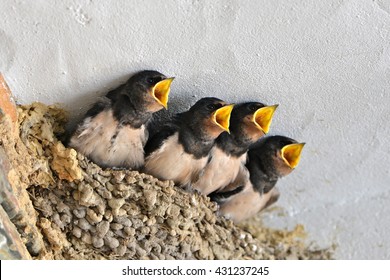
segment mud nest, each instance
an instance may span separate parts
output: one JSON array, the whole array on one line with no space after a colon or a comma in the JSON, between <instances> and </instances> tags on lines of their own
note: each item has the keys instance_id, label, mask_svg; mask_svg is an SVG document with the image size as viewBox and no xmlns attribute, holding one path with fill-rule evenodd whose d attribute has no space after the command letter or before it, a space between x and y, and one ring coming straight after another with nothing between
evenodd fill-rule
<instances>
[{"instance_id":1,"label":"mud nest","mask_svg":"<svg viewBox=\"0 0 390 280\"><path fill-rule=\"evenodd\" d=\"M332 257L330 249L316 250L306 245L303 239L304 229L298 225L294 231L273 230L263 227L257 218L242 225L235 225L230 221L217 215L217 205L204 196L194 193L188 193L175 186L172 181L161 181L149 175L127 170L103 170L74 150L66 148L56 137L64 132L64 126L67 120L65 112L57 107L34 103L27 106L18 106L18 120L15 124L7 117L1 118L0 131L1 144L6 154L10 167L8 178L21 207L21 212L12 221L16 226L23 241L32 257L36 259L328 259Z\"/></svg>"}]
</instances>

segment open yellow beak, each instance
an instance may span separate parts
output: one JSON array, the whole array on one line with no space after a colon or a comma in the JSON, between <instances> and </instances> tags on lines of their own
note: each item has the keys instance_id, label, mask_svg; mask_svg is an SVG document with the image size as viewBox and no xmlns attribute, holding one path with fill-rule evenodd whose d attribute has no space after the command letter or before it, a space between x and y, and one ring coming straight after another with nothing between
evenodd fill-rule
<instances>
[{"instance_id":1,"label":"open yellow beak","mask_svg":"<svg viewBox=\"0 0 390 280\"><path fill-rule=\"evenodd\" d=\"M232 112L234 105L235 104L231 104L222 107L216 110L213 115L213 122L223 129L223 130L228 132L229 133L230 133L229 129L231 112Z\"/></svg>"},{"instance_id":2,"label":"open yellow beak","mask_svg":"<svg viewBox=\"0 0 390 280\"><path fill-rule=\"evenodd\" d=\"M172 78L169 78L162 80L155 85L154 86L152 90L152 95L156 100L159 104L161 104L166 110L170 91L170 86L172 82L174 79L174 77L170 77Z\"/></svg>"},{"instance_id":3,"label":"open yellow beak","mask_svg":"<svg viewBox=\"0 0 390 280\"><path fill-rule=\"evenodd\" d=\"M293 169L298 165L300 160L301 152L305 144L306 143L293 143L295 144L290 144L283 147L281 151L281 154L283 159L286 163L287 165Z\"/></svg>"},{"instance_id":4,"label":"open yellow beak","mask_svg":"<svg viewBox=\"0 0 390 280\"><path fill-rule=\"evenodd\" d=\"M270 126L272 122L272 118L275 111L278 106L279 105L272 105L274 106L269 106L263 107L259 109L253 114L253 118L252 120L254 124L266 134L269 132Z\"/></svg>"}]
</instances>

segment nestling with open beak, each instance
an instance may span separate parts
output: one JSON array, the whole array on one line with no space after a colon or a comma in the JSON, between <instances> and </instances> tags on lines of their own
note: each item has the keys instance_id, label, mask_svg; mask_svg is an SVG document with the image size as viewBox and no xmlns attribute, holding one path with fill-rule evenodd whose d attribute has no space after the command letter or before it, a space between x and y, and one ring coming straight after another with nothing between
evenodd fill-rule
<instances>
[{"instance_id":1,"label":"nestling with open beak","mask_svg":"<svg viewBox=\"0 0 390 280\"><path fill-rule=\"evenodd\" d=\"M144 146L147 140L148 136L146 125L151 118L153 113L167 107L168 98L170 90L170 85L174 78L168 78L162 74L156 71L143 71L134 75L124 84L109 92L95 104L87 113L72 135L69 141L69 146L74 148L102 167L111 167L137 169L144 165Z\"/></svg>"},{"instance_id":2,"label":"nestling with open beak","mask_svg":"<svg viewBox=\"0 0 390 280\"><path fill-rule=\"evenodd\" d=\"M208 162L210 151L216 138L224 131L229 131L230 115L234 105L228 105L220 99L207 97L201 99L192 106L188 111L178 114L173 118L172 122L165 126L148 141L145 147L145 151L146 157L144 171L162 180L172 180L179 185L188 187L199 178L200 174Z\"/></svg>"},{"instance_id":3,"label":"nestling with open beak","mask_svg":"<svg viewBox=\"0 0 390 280\"><path fill-rule=\"evenodd\" d=\"M304 143L298 143L294 140L283 136L272 136L254 145L248 152L248 161L245 169L241 170L237 180L219 192L215 192L209 195L211 199L220 205L219 213L227 218L231 219L235 222L240 222L252 216L277 201L279 194L278 190L274 187L278 179L291 173L299 163Z\"/></svg>"},{"instance_id":4,"label":"nestling with open beak","mask_svg":"<svg viewBox=\"0 0 390 280\"><path fill-rule=\"evenodd\" d=\"M241 167L245 165L247 157L247 151L249 147L261 137L268 133L272 120L273 115L278 105L270 106L265 106L264 104L255 102L248 102L235 105L231 114L230 125L230 134L226 132L222 133L216 140L210 154L211 158L207 164L204 171L198 181L193 184L193 188L197 190L202 194L207 195L228 185L234 181Z\"/></svg>"}]
</instances>

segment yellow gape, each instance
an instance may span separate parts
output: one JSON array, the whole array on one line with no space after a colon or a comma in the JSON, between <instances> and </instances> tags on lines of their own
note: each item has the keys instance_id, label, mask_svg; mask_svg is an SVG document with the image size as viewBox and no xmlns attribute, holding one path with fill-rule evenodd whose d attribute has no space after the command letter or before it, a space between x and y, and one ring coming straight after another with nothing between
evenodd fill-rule
<instances>
[{"instance_id":1,"label":"yellow gape","mask_svg":"<svg viewBox=\"0 0 390 280\"><path fill-rule=\"evenodd\" d=\"M230 133L229 129L230 121L230 116L234 106L234 104L229 104L231 105L227 105L220 108L214 112L213 119L214 123L216 124L224 130Z\"/></svg>"},{"instance_id":2,"label":"yellow gape","mask_svg":"<svg viewBox=\"0 0 390 280\"><path fill-rule=\"evenodd\" d=\"M159 82L153 87L152 92L151 92L153 97L155 98L157 102L163 106L166 110L170 91L170 86L174 78L175 77L171 77L163 80Z\"/></svg>"},{"instance_id":3,"label":"yellow gape","mask_svg":"<svg viewBox=\"0 0 390 280\"><path fill-rule=\"evenodd\" d=\"M272 118L275 111L278 106L279 105L275 105L271 106L263 107L259 109L253 114L253 118L252 120L258 128L264 132L266 135L269 131L269 129L272 122Z\"/></svg>"},{"instance_id":4,"label":"yellow gape","mask_svg":"<svg viewBox=\"0 0 390 280\"><path fill-rule=\"evenodd\" d=\"M286 163L287 165L293 169L299 164L301 152L305 144L306 143L293 143L295 144L290 144L283 147L281 151L281 154L283 159Z\"/></svg>"}]
</instances>

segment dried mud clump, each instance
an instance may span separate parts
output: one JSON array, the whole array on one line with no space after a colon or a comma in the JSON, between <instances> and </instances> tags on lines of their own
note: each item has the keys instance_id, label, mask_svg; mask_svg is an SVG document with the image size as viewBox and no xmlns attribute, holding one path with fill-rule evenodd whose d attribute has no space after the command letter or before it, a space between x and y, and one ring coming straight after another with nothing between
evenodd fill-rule
<instances>
[{"instance_id":1,"label":"dried mud clump","mask_svg":"<svg viewBox=\"0 0 390 280\"><path fill-rule=\"evenodd\" d=\"M170 181L161 181L149 175L127 170L104 170L73 150L66 148L55 136L61 134L66 120L64 112L57 108L37 103L31 105L19 107L15 134L9 133L12 125L7 117L2 119L0 134L1 142L11 165L9 180L25 208L18 229L31 255L37 259L287 259L302 259L321 258L326 259L331 257L328 250L313 251L307 248L295 232L274 231L263 227L255 228L245 225L240 228L229 221L216 215L217 205L209 201L207 197L194 193L188 193L178 188Z\"/></svg>"}]
</instances>

